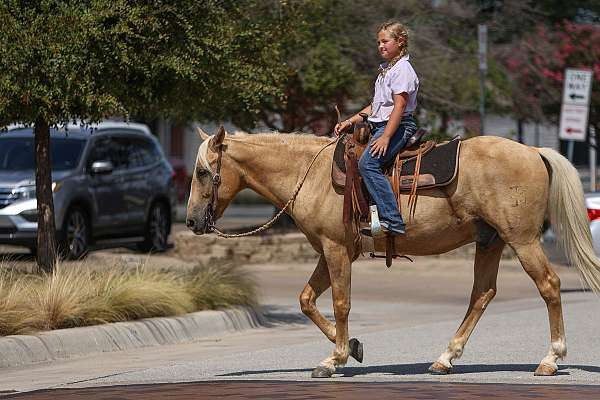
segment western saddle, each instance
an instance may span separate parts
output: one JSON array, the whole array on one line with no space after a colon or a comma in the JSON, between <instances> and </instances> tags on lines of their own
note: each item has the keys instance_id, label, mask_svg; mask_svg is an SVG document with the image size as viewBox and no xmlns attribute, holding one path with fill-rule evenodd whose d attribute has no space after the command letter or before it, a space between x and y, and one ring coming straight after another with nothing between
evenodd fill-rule
<instances>
[{"instance_id":1,"label":"western saddle","mask_svg":"<svg viewBox=\"0 0 600 400\"><path fill-rule=\"evenodd\" d=\"M367 197L368 193L364 190L358 167L358 161L367 147L370 134L369 123L365 120L356 124L352 135L343 134L340 138L336 147L332 169L332 181L335 187L344 190L343 220L345 225L353 225L360 231L360 222L368 222L369 210ZM419 129L411 138L405 148L397 154L393 162L384 168L391 181L392 187L396 197L398 207L401 211L400 192L409 190L409 219L413 217L415 212L417 196L417 187L436 183L429 180L427 175L419 175L422 157L436 147L436 142L432 140L422 143L422 139L428 132L424 129ZM386 236L386 266L390 268L393 258L402 257L395 254L394 237ZM402 165L409 160L416 160L413 177L401 179ZM380 257L372 253L371 257ZM359 233L356 241L360 240Z\"/></svg>"}]
</instances>

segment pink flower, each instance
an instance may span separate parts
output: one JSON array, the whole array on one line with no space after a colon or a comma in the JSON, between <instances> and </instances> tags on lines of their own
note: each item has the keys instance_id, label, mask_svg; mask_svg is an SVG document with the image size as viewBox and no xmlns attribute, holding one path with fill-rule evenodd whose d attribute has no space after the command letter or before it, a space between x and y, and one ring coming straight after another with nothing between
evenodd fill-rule
<instances>
[{"instance_id":1,"label":"pink flower","mask_svg":"<svg viewBox=\"0 0 600 400\"><path fill-rule=\"evenodd\" d=\"M520 67L521 63L516 57L509 57L506 61L506 65L509 70L514 71L515 71Z\"/></svg>"},{"instance_id":2,"label":"pink flower","mask_svg":"<svg viewBox=\"0 0 600 400\"><path fill-rule=\"evenodd\" d=\"M595 80L600 82L600 63L595 63L593 66L593 71L595 79Z\"/></svg>"},{"instance_id":3,"label":"pink flower","mask_svg":"<svg viewBox=\"0 0 600 400\"><path fill-rule=\"evenodd\" d=\"M554 79L554 72L546 68L543 68L542 71L542 75L547 78Z\"/></svg>"}]
</instances>

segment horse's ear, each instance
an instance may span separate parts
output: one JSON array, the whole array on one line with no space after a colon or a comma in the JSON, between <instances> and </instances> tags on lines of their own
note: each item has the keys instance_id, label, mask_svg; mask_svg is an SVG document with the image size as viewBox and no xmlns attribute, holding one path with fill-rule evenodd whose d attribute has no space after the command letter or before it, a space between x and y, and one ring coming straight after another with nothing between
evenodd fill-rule
<instances>
[{"instance_id":1,"label":"horse's ear","mask_svg":"<svg viewBox=\"0 0 600 400\"><path fill-rule=\"evenodd\" d=\"M199 136L202 140L202 141L207 140L210 138L210 135L203 130L199 127L197 127L197 132Z\"/></svg>"},{"instance_id":2,"label":"horse's ear","mask_svg":"<svg viewBox=\"0 0 600 400\"><path fill-rule=\"evenodd\" d=\"M226 134L224 127L221 125L211 140L211 148L214 152L218 150L218 146L222 145L223 142Z\"/></svg>"}]
</instances>

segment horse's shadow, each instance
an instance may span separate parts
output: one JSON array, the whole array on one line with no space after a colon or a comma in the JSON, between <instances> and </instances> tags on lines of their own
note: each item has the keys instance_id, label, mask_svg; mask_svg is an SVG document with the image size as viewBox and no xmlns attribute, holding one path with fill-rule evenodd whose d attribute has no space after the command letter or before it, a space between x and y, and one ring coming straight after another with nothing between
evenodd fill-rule
<instances>
[{"instance_id":1,"label":"horse's shadow","mask_svg":"<svg viewBox=\"0 0 600 400\"><path fill-rule=\"evenodd\" d=\"M273 327L281 325L287 325L291 324L304 325L311 323L310 319L303 314L296 311L297 307L285 307L269 304L261 306L261 312L264 318L263 324L268 327ZM323 315L330 320L334 320L333 314L325 312Z\"/></svg>"},{"instance_id":2,"label":"horse's shadow","mask_svg":"<svg viewBox=\"0 0 600 400\"><path fill-rule=\"evenodd\" d=\"M360 367L347 367L339 368L336 372L336 377L350 377L367 375L372 374L380 374L404 376L430 375L428 369L431 363L414 363L410 364L383 365ZM456 365L453 369L452 375L493 372L524 372L533 374L538 365L536 364L471 364L469 365ZM228 377L258 375L273 373L295 373L308 372L313 371L310 369L276 369L272 370L241 371L218 375ZM569 369L577 369L594 373L600 373L600 367L596 366L582 365L561 365L556 375L570 375Z\"/></svg>"}]
</instances>

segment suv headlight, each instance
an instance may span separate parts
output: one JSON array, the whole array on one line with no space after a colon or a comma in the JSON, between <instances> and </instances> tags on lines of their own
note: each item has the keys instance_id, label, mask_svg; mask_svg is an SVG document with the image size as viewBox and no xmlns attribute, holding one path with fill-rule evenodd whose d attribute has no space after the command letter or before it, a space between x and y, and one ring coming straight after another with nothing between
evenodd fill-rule
<instances>
[{"instance_id":1,"label":"suv headlight","mask_svg":"<svg viewBox=\"0 0 600 400\"><path fill-rule=\"evenodd\" d=\"M36 199L36 185L27 185L29 186L24 186L13 189L12 193L16 201L17 200L23 200ZM61 187L61 182L53 182L51 188L53 193L57 192Z\"/></svg>"},{"instance_id":2,"label":"suv headlight","mask_svg":"<svg viewBox=\"0 0 600 400\"><path fill-rule=\"evenodd\" d=\"M24 200L35 199L36 197L36 189L35 185L31 185L29 186L25 186L16 188L12 190L12 193L16 201L17 200Z\"/></svg>"}]
</instances>

